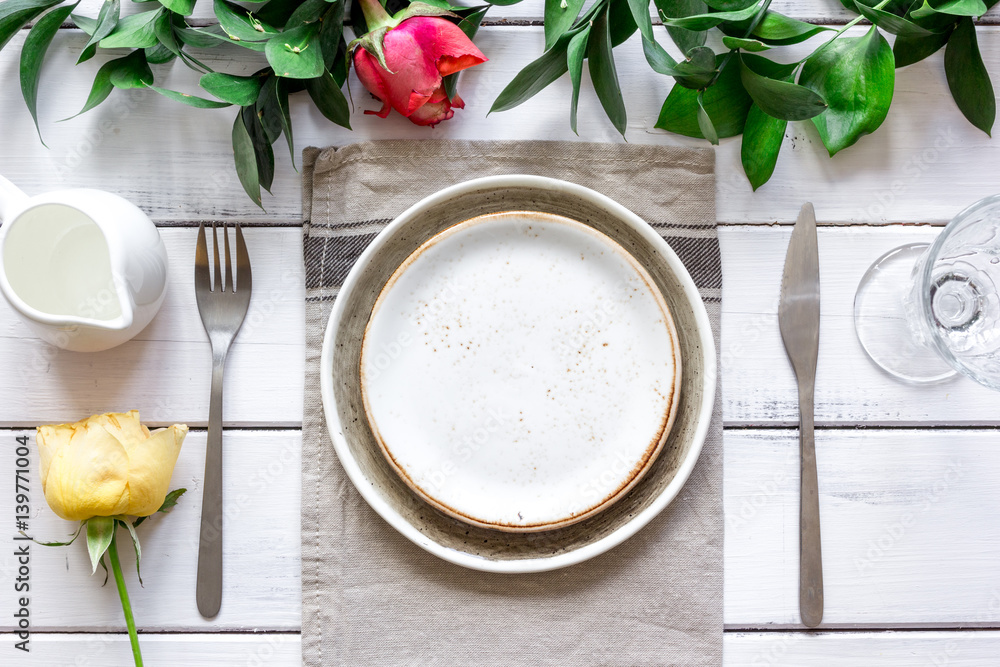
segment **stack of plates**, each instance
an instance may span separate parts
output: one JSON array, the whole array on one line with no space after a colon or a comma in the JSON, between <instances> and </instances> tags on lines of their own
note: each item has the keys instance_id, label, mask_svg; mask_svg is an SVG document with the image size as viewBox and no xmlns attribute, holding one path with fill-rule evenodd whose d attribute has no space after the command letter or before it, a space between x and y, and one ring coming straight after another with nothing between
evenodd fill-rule
<instances>
[{"instance_id":1,"label":"stack of plates","mask_svg":"<svg viewBox=\"0 0 1000 667\"><path fill-rule=\"evenodd\" d=\"M346 280L331 315L323 350L322 393L334 447L351 479L371 506L406 537L446 560L481 570L514 572L541 571L575 563L607 550L633 534L668 504L689 476L705 438L715 393L715 351L706 313L692 280L668 245L644 222L613 201L582 187L539 177L509 176L474 180L449 188L415 205L390 224L365 251Z\"/></svg>"}]
</instances>

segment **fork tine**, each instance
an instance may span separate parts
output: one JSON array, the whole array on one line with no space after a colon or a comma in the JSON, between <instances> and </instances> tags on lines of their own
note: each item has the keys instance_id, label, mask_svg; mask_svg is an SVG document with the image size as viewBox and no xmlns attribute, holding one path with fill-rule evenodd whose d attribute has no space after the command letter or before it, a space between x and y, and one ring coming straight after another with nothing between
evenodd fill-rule
<instances>
[{"instance_id":1,"label":"fork tine","mask_svg":"<svg viewBox=\"0 0 1000 667\"><path fill-rule=\"evenodd\" d=\"M248 251L245 242L240 225L236 223L236 245L237 267L237 274L238 286L241 291L246 291L249 293L252 288L252 277L251 268Z\"/></svg>"},{"instance_id":2,"label":"fork tine","mask_svg":"<svg viewBox=\"0 0 1000 667\"><path fill-rule=\"evenodd\" d=\"M233 270L237 267L234 267L231 260L228 227L229 226L223 225L223 230L225 254L225 284L224 291L231 293L235 292L233 277Z\"/></svg>"},{"instance_id":3,"label":"fork tine","mask_svg":"<svg viewBox=\"0 0 1000 667\"><path fill-rule=\"evenodd\" d=\"M219 243L216 228L214 221L212 226L213 234L214 266L214 284L213 291L217 293L222 291L222 272L220 264Z\"/></svg>"},{"instance_id":4,"label":"fork tine","mask_svg":"<svg viewBox=\"0 0 1000 667\"><path fill-rule=\"evenodd\" d=\"M209 271L209 265L205 229L203 223L199 225L199 229L196 247L195 274L195 283L197 287L208 288L211 283L211 279Z\"/></svg>"}]
</instances>

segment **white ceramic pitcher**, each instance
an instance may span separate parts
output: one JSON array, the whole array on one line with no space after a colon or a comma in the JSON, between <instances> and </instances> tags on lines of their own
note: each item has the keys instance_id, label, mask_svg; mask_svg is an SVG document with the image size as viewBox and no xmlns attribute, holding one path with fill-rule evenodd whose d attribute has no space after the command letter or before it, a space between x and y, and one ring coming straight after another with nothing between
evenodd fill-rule
<instances>
[{"instance_id":1,"label":"white ceramic pitcher","mask_svg":"<svg viewBox=\"0 0 1000 667\"><path fill-rule=\"evenodd\" d=\"M72 351L100 351L119 345L139 333L154 317L166 294L167 254L155 224L137 207L119 196L93 189L71 189L30 197L0 176L0 290L37 336L54 345Z\"/></svg>"}]
</instances>

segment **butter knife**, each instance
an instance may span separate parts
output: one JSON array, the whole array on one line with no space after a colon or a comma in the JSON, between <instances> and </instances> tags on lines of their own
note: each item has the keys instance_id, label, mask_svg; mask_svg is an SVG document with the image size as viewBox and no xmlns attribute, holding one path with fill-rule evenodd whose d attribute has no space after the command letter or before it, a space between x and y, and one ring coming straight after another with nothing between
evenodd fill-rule
<instances>
[{"instance_id":1,"label":"butter knife","mask_svg":"<svg viewBox=\"0 0 1000 667\"><path fill-rule=\"evenodd\" d=\"M814 390L818 351L820 312L820 291L816 223L813 205L807 202L801 209L789 243L783 275L779 312L779 326L784 345L797 379L800 411L799 433L801 465L800 488L800 550L799 603L802 622L807 627L816 627L822 621L824 602L818 488L814 435Z\"/></svg>"}]
</instances>

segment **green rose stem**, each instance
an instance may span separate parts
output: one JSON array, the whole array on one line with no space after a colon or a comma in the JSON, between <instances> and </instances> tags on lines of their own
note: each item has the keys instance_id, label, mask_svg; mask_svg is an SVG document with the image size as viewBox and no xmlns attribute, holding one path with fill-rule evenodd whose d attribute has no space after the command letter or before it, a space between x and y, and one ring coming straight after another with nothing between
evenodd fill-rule
<instances>
[{"instance_id":1,"label":"green rose stem","mask_svg":"<svg viewBox=\"0 0 1000 667\"><path fill-rule=\"evenodd\" d=\"M118 553L116 539L117 525L114 530L108 552L110 559L113 573L119 594L129 634L134 660L136 667L142 667L143 663L134 619L130 602L123 575Z\"/></svg>"},{"instance_id":2,"label":"green rose stem","mask_svg":"<svg viewBox=\"0 0 1000 667\"><path fill-rule=\"evenodd\" d=\"M374 31L382 27L393 27L398 24L388 13L378 0L360 0L362 11L369 31Z\"/></svg>"}]
</instances>

